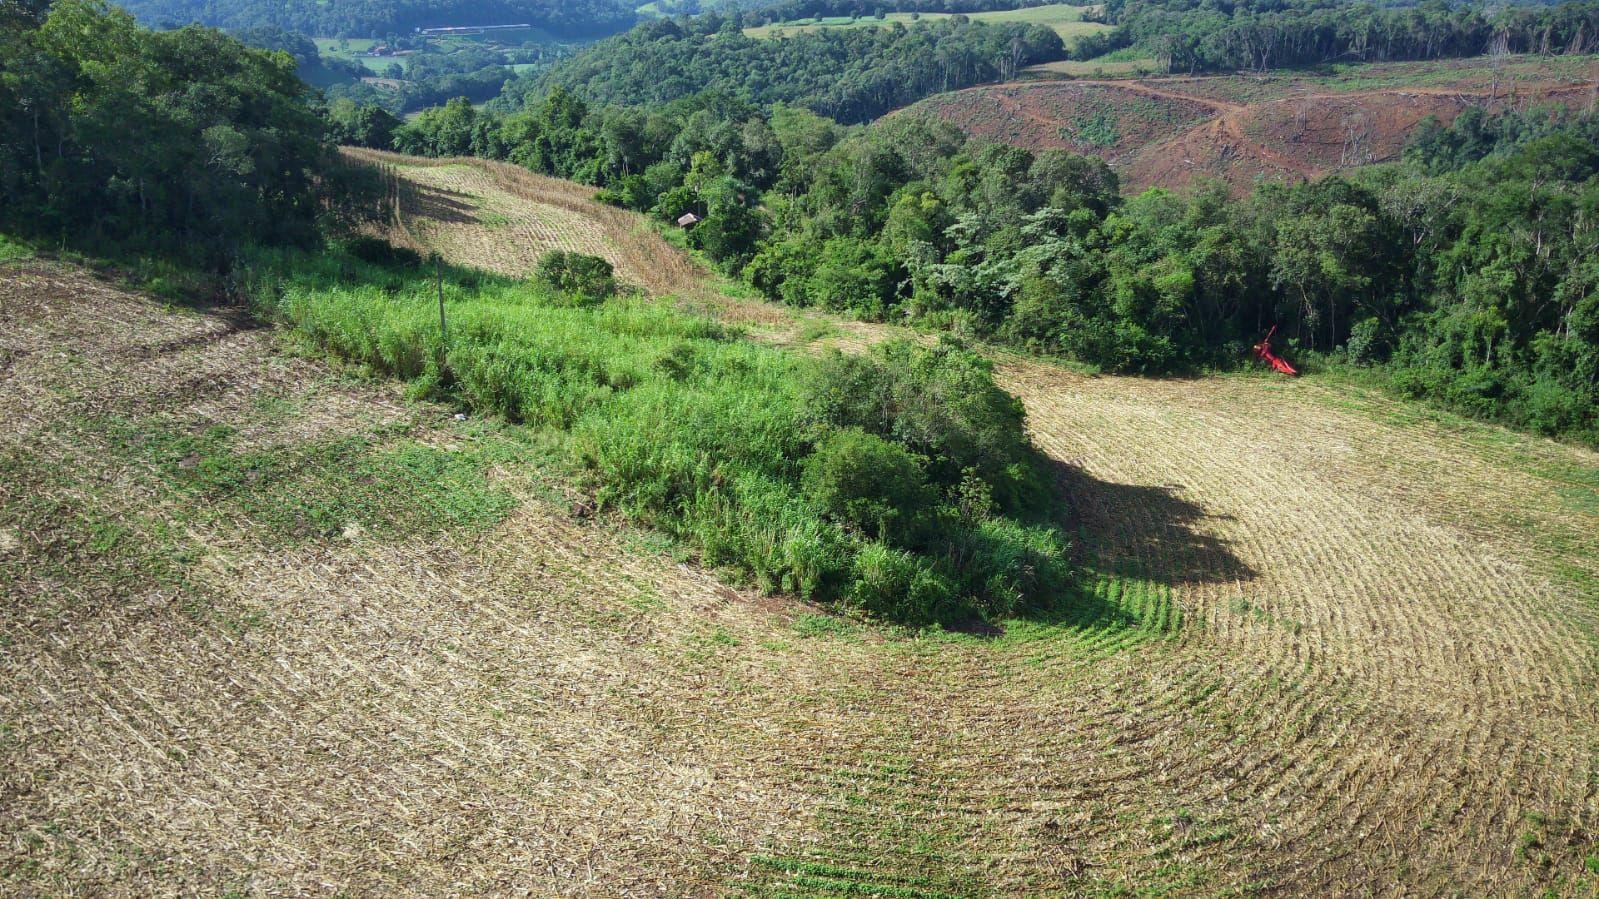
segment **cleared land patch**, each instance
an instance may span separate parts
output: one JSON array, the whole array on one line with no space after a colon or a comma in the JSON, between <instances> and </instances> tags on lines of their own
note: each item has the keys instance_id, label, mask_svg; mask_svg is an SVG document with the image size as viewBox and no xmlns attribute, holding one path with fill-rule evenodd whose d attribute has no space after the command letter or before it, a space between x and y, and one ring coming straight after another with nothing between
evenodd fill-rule
<instances>
[{"instance_id":1,"label":"cleared land patch","mask_svg":"<svg viewBox=\"0 0 1599 899\"><path fill-rule=\"evenodd\" d=\"M1055 460L1082 537L1086 592L1060 619L1007 621L1000 636L902 635L728 587L677 560L649 535L574 518L518 429L451 416L287 351L271 335L219 310L175 310L56 263L13 262L0 269L0 412L7 607L0 621L1 874L16 891L493 892L896 896L1235 892L1591 895L1598 764L1599 456L1319 382L1237 377L1171 382L1080 375L1021 358L1001 357L1002 380L1026 402L1035 439ZM273 508L330 509L308 521L339 521L327 495L371 488L336 472L353 467L383 484L378 517L296 531ZM893 332L885 326L810 327L768 306L769 338L853 347ZM416 470L444 472L448 491L410 490ZM236 465L275 451L306 461L296 466ZM441 528L412 505L461 510Z\"/></svg>"},{"instance_id":2,"label":"cleared land patch","mask_svg":"<svg viewBox=\"0 0 1599 899\"><path fill-rule=\"evenodd\" d=\"M1114 163L1126 163L1141 150L1216 114L1212 103L1146 92L1112 82L1096 83L1055 82L971 90L941 94L910 109L957 123L971 136L1034 149L1059 148L1104 157Z\"/></svg>"},{"instance_id":3,"label":"cleared land patch","mask_svg":"<svg viewBox=\"0 0 1599 899\"><path fill-rule=\"evenodd\" d=\"M1221 179L1242 190L1258 179L1299 179L1353 166L1395 159L1418 124L1431 117L1446 124L1470 106L1500 109L1550 104L1582 109L1599 100L1599 57L1510 58L1497 65L1485 59L1349 67L1328 72L1053 81L1060 73L1036 67L1019 83L978 87L928 98L897 114L925 115L953 123L972 135L1033 149L1058 148L1099 155L1116 168L1128 190L1180 186L1198 178Z\"/></svg>"}]
</instances>

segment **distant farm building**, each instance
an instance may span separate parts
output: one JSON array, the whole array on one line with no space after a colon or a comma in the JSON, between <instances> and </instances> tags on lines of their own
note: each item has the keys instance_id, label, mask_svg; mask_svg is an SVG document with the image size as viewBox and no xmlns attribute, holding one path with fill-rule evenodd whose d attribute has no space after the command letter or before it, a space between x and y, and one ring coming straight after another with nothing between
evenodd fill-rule
<instances>
[{"instance_id":1,"label":"distant farm building","mask_svg":"<svg viewBox=\"0 0 1599 899\"><path fill-rule=\"evenodd\" d=\"M691 212L683 215L677 219L677 224L681 227L687 228L701 221L701 217Z\"/></svg>"}]
</instances>

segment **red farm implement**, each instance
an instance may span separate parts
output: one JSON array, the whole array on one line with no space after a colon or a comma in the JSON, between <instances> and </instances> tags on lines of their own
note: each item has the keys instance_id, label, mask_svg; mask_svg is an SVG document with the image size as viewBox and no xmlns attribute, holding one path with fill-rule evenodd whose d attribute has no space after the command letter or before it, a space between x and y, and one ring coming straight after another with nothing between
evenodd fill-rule
<instances>
[{"instance_id":1,"label":"red farm implement","mask_svg":"<svg viewBox=\"0 0 1599 899\"><path fill-rule=\"evenodd\" d=\"M1274 325L1260 343L1254 345L1253 352L1262 361L1278 372L1290 376L1297 376L1299 372L1283 359L1272 351L1270 344L1271 339L1277 329Z\"/></svg>"}]
</instances>

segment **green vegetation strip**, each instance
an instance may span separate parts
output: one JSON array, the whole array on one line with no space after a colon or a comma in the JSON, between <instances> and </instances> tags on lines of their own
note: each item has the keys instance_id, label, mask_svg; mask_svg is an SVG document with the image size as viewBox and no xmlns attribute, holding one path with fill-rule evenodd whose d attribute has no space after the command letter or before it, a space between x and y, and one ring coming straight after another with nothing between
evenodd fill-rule
<instances>
[{"instance_id":1,"label":"green vegetation strip","mask_svg":"<svg viewBox=\"0 0 1599 899\"><path fill-rule=\"evenodd\" d=\"M461 401L548 436L602 507L614 507L694 547L705 563L734 570L762 587L846 605L906 624L951 624L1052 608L1070 594L1065 540L1047 520L1054 498L1039 458L1024 437L1020 403L995 387L986 361L959 348L890 344L870 358L817 357L755 344L713 322L636 296L602 297L607 285L573 292L452 270L443 287L448 338L439 331L440 308L432 278L401 259L371 264L349 256L260 252L246 278L260 307L336 354L410 382L418 393ZM463 477L424 455L390 460L407 480ZM198 475L226 485L236 479L238 462L224 459ZM439 510L468 517L494 501L468 490L467 508ZM317 521L335 519L342 508L306 513ZM166 450L208 457L204 445ZM549 278L571 287L569 266Z\"/></svg>"}]
</instances>

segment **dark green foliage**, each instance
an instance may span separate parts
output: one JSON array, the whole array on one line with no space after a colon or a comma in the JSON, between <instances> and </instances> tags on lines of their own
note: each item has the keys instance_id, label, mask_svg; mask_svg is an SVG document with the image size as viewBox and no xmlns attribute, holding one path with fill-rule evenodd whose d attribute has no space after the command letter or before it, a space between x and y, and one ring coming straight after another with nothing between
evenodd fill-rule
<instances>
[{"instance_id":1,"label":"dark green foliage","mask_svg":"<svg viewBox=\"0 0 1599 899\"><path fill-rule=\"evenodd\" d=\"M1056 32L1040 26L972 22L959 18L907 28L897 24L886 28L834 29L771 40L745 37L740 30L740 19L710 14L691 19L655 21L600 43L551 70L536 83L538 92L560 85L597 104L659 105L707 91L726 92L758 104L793 103L846 123L866 121L931 94L1013 76L1019 67L1064 58L1065 48Z\"/></svg>"},{"instance_id":2,"label":"dark green foliage","mask_svg":"<svg viewBox=\"0 0 1599 899\"><path fill-rule=\"evenodd\" d=\"M285 52L294 58L300 67L314 66L320 62L319 52L316 44L311 38L299 33L272 26L257 26L233 32L233 36L246 45L259 49Z\"/></svg>"},{"instance_id":3,"label":"dark green foliage","mask_svg":"<svg viewBox=\"0 0 1599 899\"><path fill-rule=\"evenodd\" d=\"M357 259L373 265L395 268L419 268L423 260L419 253L409 248L396 246L383 239L369 236L358 236L347 241L344 247L345 251Z\"/></svg>"},{"instance_id":4,"label":"dark green foliage","mask_svg":"<svg viewBox=\"0 0 1599 899\"><path fill-rule=\"evenodd\" d=\"M69 232L75 241L131 239L218 251L237 240L296 241L311 239L320 206L315 181L329 161L321 124L305 102L306 91L289 56L250 50L218 32L193 27L159 34L138 28L129 16L93 0L59 0L38 26L26 19L0 24L0 224L53 238Z\"/></svg>"},{"instance_id":5,"label":"dark green foliage","mask_svg":"<svg viewBox=\"0 0 1599 899\"><path fill-rule=\"evenodd\" d=\"M333 142L341 145L385 149L393 147L395 131L403 125L403 121L384 108L376 106L362 106L346 98L330 103L325 114L329 125L329 137Z\"/></svg>"},{"instance_id":6,"label":"dark green foliage","mask_svg":"<svg viewBox=\"0 0 1599 899\"><path fill-rule=\"evenodd\" d=\"M613 32L632 25L635 20L634 6L614 0L341 0L337 3L320 0L123 0L123 5L150 26L173 27L191 23L230 29L251 29L266 26L312 35L378 39L394 33L407 34L418 28L452 26L529 24L566 36L591 36Z\"/></svg>"},{"instance_id":7,"label":"dark green foliage","mask_svg":"<svg viewBox=\"0 0 1599 899\"><path fill-rule=\"evenodd\" d=\"M616 294L618 287L612 264L603 258L576 252L556 250L547 254L540 260L535 277L538 282L551 290L584 304L598 303Z\"/></svg>"},{"instance_id":8,"label":"dark green foliage","mask_svg":"<svg viewBox=\"0 0 1599 899\"><path fill-rule=\"evenodd\" d=\"M803 284L802 293L796 295L809 304L837 311L847 311L864 318L881 320L894 299L902 271L889 253L876 245L847 238L837 238L825 244Z\"/></svg>"},{"instance_id":9,"label":"dark green foliage","mask_svg":"<svg viewBox=\"0 0 1599 899\"><path fill-rule=\"evenodd\" d=\"M1588 0L1546 6L1534 3L1473 7L1434 2L1388 7L1366 4L1353 6L1328 0L1246 0L1218 4L1195 0L1112 0L1103 6L1104 20L1120 25L1113 33L1088 39L1077 46L1076 55L1085 59L1122 47L1137 45L1154 55L1164 71L1198 71L1259 70L1349 61L1417 60L1475 56L1494 46L1511 53L1590 53L1599 48L1599 3Z\"/></svg>"},{"instance_id":10,"label":"dark green foliage","mask_svg":"<svg viewBox=\"0 0 1599 899\"><path fill-rule=\"evenodd\" d=\"M1024 514L1046 507L1050 490L1041 473L1042 464L1025 437L1023 425L1025 414L1020 402L993 383L991 364L981 356L948 343L926 349L904 340L877 345L867 357L833 352L824 357L804 390L803 407L809 420L832 427L858 429L897 442L922 458L928 480L951 497L973 486L967 481L974 476L999 508L1008 514Z\"/></svg>"},{"instance_id":11,"label":"dark green foliage","mask_svg":"<svg viewBox=\"0 0 1599 899\"><path fill-rule=\"evenodd\" d=\"M756 4L740 13L740 22L745 27L798 21L805 19L868 15L881 19L891 12L969 13L1029 8L1048 4L1054 0L951 0L784 0L774 4Z\"/></svg>"},{"instance_id":12,"label":"dark green foliage","mask_svg":"<svg viewBox=\"0 0 1599 899\"><path fill-rule=\"evenodd\" d=\"M829 435L805 461L803 483L804 491L830 516L863 532L889 542L902 543L917 530L928 499L927 483L915 456L897 444L855 428L846 428Z\"/></svg>"}]
</instances>

